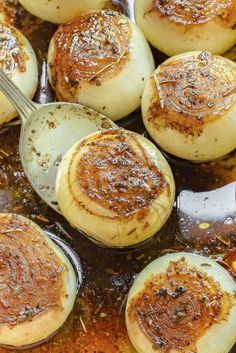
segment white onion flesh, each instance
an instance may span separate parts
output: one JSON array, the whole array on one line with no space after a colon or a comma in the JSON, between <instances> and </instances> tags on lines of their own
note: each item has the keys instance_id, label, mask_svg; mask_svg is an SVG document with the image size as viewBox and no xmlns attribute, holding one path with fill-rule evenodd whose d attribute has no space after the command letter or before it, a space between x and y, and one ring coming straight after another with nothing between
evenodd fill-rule
<instances>
[{"instance_id":1,"label":"white onion flesh","mask_svg":"<svg viewBox=\"0 0 236 353\"><path fill-rule=\"evenodd\" d=\"M7 346L22 347L39 343L55 334L65 322L73 307L77 291L77 281L73 267L64 253L35 223L19 215L7 214L0 214L0 250L1 256L0 261L2 274L0 282L1 290L1 298L7 306L0 305L0 345Z\"/></svg>"},{"instance_id":2,"label":"white onion flesh","mask_svg":"<svg viewBox=\"0 0 236 353\"><path fill-rule=\"evenodd\" d=\"M143 91L148 78L155 68L152 54L148 44L142 33L136 25L126 17L113 11L102 11L86 13L65 25L61 26L51 40L48 56L50 81L59 100L84 104L104 114L114 121L121 119L131 113L140 106Z\"/></svg>"},{"instance_id":3,"label":"white onion flesh","mask_svg":"<svg viewBox=\"0 0 236 353\"><path fill-rule=\"evenodd\" d=\"M19 0L20 3L27 11L43 20L48 21L54 23L64 23L72 19L78 17L82 13L92 10L102 10L108 2L107 0L71 0L67 1L61 0L42 0L38 1L32 0Z\"/></svg>"},{"instance_id":4,"label":"white onion flesh","mask_svg":"<svg viewBox=\"0 0 236 353\"><path fill-rule=\"evenodd\" d=\"M137 23L144 33L149 42L155 47L169 56L170 56L194 50L202 50L209 51L215 54L222 54L236 44L236 29L234 25L236 21L236 0L202 0L198 1L194 0L187 0L183 4L178 1L173 0L165 1L159 0L155 1L151 0L135 0L135 14Z\"/></svg>"},{"instance_id":5,"label":"white onion flesh","mask_svg":"<svg viewBox=\"0 0 236 353\"><path fill-rule=\"evenodd\" d=\"M150 325L155 321L156 327L153 332L156 333L157 344L164 343L169 344L164 337L173 337L178 343L178 337L184 337L184 331L187 327L195 324L198 319L194 319L195 315L203 315L203 320L210 318L204 317L203 311L197 313L194 308L198 308L198 301L202 309L200 296L209 295L209 288L215 288L214 293L220 291L221 298L220 301L219 317L213 315L217 322L212 322L209 327L205 328L203 333L198 338L198 332L194 332L196 336L190 346L181 348L173 347L167 352L173 353L177 353L193 351L199 353L228 353L230 349L236 341L236 304L235 295L236 285L233 279L226 270L214 261L202 256L188 253L176 253L163 256L154 261L141 272L136 279L129 293L126 310L126 322L129 336L134 346L138 353L159 353L167 351L167 347L163 344L162 348L156 346L150 335L143 328L138 319L138 307L134 305L141 302L136 299L146 297L148 302L150 298L150 293L147 289L151 282L151 290L157 288L155 296L156 306L152 305L152 309L159 308L161 317L158 318L158 313L150 313L150 320L154 320ZM161 276L165 276L170 265L174 263L180 263L184 260L187 276L187 282L182 283L180 279L182 275L174 276L172 271L168 281L161 285L168 289L166 296L162 297L156 293L160 293ZM176 294L169 288L171 280L174 287L182 289L182 295L179 291L175 299L171 299L171 295ZM174 320L175 309L183 312L186 316L179 317L179 321ZM215 287L209 286L209 278L213 282ZM161 309L158 303L159 300L162 304ZM173 336L168 336L168 331ZM208 305L208 297L205 304ZM192 336L187 337L191 341ZM193 291L189 289L192 285ZM228 315L225 319L224 314ZM198 280L194 280L197 276ZM172 334L176 331L176 335Z\"/></svg>"},{"instance_id":6,"label":"white onion flesh","mask_svg":"<svg viewBox=\"0 0 236 353\"><path fill-rule=\"evenodd\" d=\"M68 151L59 167L56 190L58 204L62 213L72 226L81 230L90 237L105 246L118 247L130 246L143 242L155 234L164 224L172 211L175 189L172 173L166 160L154 145L143 137L135 133L122 130L107 130L109 131L95 133L81 140ZM118 153L119 148L125 148Z\"/></svg>"},{"instance_id":7,"label":"white onion flesh","mask_svg":"<svg viewBox=\"0 0 236 353\"><path fill-rule=\"evenodd\" d=\"M142 100L142 112L144 123L149 133L155 141L159 145L166 151L178 157L196 162L209 161L222 157L236 148L236 95L235 91L236 77L236 64L225 58L204 52L190 52L170 58L160 65L150 78L145 88Z\"/></svg>"},{"instance_id":8,"label":"white onion flesh","mask_svg":"<svg viewBox=\"0 0 236 353\"><path fill-rule=\"evenodd\" d=\"M17 29L6 23L0 23L0 32L1 36L0 41L0 53L1 51L0 67L12 80L25 95L29 98L33 98L37 88L38 78L38 68L35 54L29 42ZM7 122L17 116L18 114L12 105L2 92L0 92L0 124Z\"/></svg>"}]
</instances>

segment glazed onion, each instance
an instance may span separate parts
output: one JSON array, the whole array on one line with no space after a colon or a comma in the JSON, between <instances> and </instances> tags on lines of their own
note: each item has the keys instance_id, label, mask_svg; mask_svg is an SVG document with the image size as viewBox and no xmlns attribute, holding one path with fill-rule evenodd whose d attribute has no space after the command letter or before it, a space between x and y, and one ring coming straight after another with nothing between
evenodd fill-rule
<instances>
[{"instance_id":1,"label":"glazed onion","mask_svg":"<svg viewBox=\"0 0 236 353\"><path fill-rule=\"evenodd\" d=\"M81 230L90 237L103 245L115 247L123 247L141 243L155 234L164 224L171 213L174 199L174 182L171 170L166 160L154 145L145 138L135 133L118 129L95 133L81 140L68 151L59 167L56 190L58 203L62 213L72 226Z\"/></svg>"},{"instance_id":2,"label":"glazed onion","mask_svg":"<svg viewBox=\"0 0 236 353\"><path fill-rule=\"evenodd\" d=\"M150 78L146 86L142 99L142 111L144 124L152 137L164 150L178 157L198 162L212 160L223 156L235 149L236 143L236 64L225 58L204 52L190 52L173 57L161 64Z\"/></svg>"},{"instance_id":3,"label":"glazed onion","mask_svg":"<svg viewBox=\"0 0 236 353\"><path fill-rule=\"evenodd\" d=\"M170 56L193 50L204 50L209 51L215 54L222 54L236 44L236 30L235 26L236 20L236 0L187 0L183 2L174 0L136 0L135 5L135 14L137 23L144 33L149 42L155 47L166 54Z\"/></svg>"},{"instance_id":4,"label":"glazed onion","mask_svg":"<svg viewBox=\"0 0 236 353\"><path fill-rule=\"evenodd\" d=\"M43 20L48 21L54 23L64 23L80 15L81 13L92 10L102 10L105 6L109 0L71 0L67 1L63 0L42 0L38 1L32 0L19 0L19 3L29 12Z\"/></svg>"},{"instance_id":5,"label":"glazed onion","mask_svg":"<svg viewBox=\"0 0 236 353\"><path fill-rule=\"evenodd\" d=\"M17 29L6 23L0 23L0 67L12 80L28 98L32 98L36 92L38 79L37 61L33 49L28 41ZM15 117L18 114L15 109L2 92L0 92L0 124L8 121Z\"/></svg>"},{"instance_id":6,"label":"glazed onion","mask_svg":"<svg viewBox=\"0 0 236 353\"><path fill-rule=\"evenodd\" d=\"M129 114L140 106L140 101L147 79L154 70L154 63L151 51L147 42L139 28L125 16L113 11L88 12L67 24L60 26L51 41L48 56L50 81L55 90L58 99L69 102L78 102L88 106L106 115L113 120L117 120Z\"/></svg>"},{"instance_id":7,"label":"glazed onion","mask_svg":"<svg viewBox=\"0 0 236 353\"><path fill-rule=\"evenodd\" d=\"M0 288L1 292L0 309L0 345L18 347L22 347L39 343L58 331L65 321L72 310L77 290L77 282L73 268L69 261L60 248L51 241L43 231L35 224L22 216L10 214L0 214Z\"/></svg>"},{"instance_id":8,"label":"glazed onion","mask_svg":"<svg viewBox=\"0 0 236 353\"><path fill-rule=\"evenodd\" d=\"M218 353L228 353L236 340L236 305L235 294L236 284L228 272L215 262L205 257L188 253L177 253L164 256L153 262L142 271L136 279L129 293L126 310L126 322L129 336L138 353L164 353L169 352L173 353L190 352L207 353L211 352Z\"/></svg>"}]
</instances>

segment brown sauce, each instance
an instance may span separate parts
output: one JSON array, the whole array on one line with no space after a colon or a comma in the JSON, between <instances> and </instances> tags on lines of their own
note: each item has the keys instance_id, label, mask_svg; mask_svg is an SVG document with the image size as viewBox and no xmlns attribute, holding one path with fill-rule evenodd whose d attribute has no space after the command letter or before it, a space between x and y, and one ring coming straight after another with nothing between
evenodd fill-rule
<instances>
[{"instance_id":1,"label":"brown sauce","mask_svg":"<svg viewBox=\"0 0 236 353\"><path fill-rule=\"evenodd\" d=\"M100 248L70 227L64 219L45 205L34 192L26 179L20 162L18 149L20 126L5 127L0 128L0 212L16 212L28 217L47 230L66 240L81 257L84 270L84 281L83 286L78 295L73 312L63 329L48 343L33 349L26 350L27 353L41 353L45 352L58 353L134 353L127 337L124 319L125 299L136 275L148 264L159 256L167 252L184 250L214 257L235 275L232 265L232 254L236 247L236 209L228 211L227 206L230 201L235 200L235 191L230 194L213 207L221 213L221 218L212 219L207 206L205 212L203 221L198 215L199 208L203 206L195 200L191 217L179 209L179 203L177 203L168 222L157 236L144 245L131 250L120 251ZM182 191L206 192L213 191L236 181L235 152L222 160L211 163L199 165L184 162L168 156L175 178L177 186L177 196ZM40 83L36 99L38 101L52 101L54 97L46 79L45 62L46 52L49 40L57 27L53 25L44 23L28 15L20 8L15 9L13 1L4 0L10 7L10 13L14 15L14 23L27 35L34 47L38 56L40 66L43 70L40 76ZM136 112L119 123L124 127L149 137L142 123L140 112ZM0 348L0 353L16 353L20 351ZM201 223L208 223L208 228L202 229ZM164 55L158 55L158 59L165 60ZM235 346L231 353L236 353Z\"/></svg>"}]
</instances>

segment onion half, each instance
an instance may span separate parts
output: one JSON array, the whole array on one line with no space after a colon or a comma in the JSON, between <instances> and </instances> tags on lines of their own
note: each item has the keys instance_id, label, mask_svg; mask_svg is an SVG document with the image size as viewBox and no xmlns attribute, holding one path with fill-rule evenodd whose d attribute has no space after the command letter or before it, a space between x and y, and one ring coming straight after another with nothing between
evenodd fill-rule
<instances>
[{"instance_id":1,"label":"onion half","mask_svg":"<svg viewBox=\"0 0 236 353\"><path fill-rule=\"evenodd\" d=\"M0 67L12 80L28 98L32 99L37 89L38 77L38 70L37 61L32 47L27 39L14 27L6 23L0 22ZM18 115L15 109L2 92L0 92L0 124L7 122Z\"/></svg>"},{"instance_id":2,"label":"onion half","mask_svg":"<svg viewBox=\"0 0 236 353\"><path fill-rule=\"evenodd\" d=\"M225 58L205 52L190 52L170 58L160 65L150 78L145 88L142 100L142 112L144 124L152 138L166 151L178 157L196 162L209 161L223 156L235 149L236 145L236 64Z\"/></svg>"},{"instance_id":3,"label":"onion half","mask_svg":"<svg viewBox=\"0 0 236 353\"><path fill-rule=\"evenodd\" d=\"M61 212L73 227L80 229L91 238L107 246L118 247L130 246L143 242L152 236L164 225L172 210L174 200L175 188L172 173L166 160L154 145L144 137L132 132L116 129L92 134L76 143L64 157L59 167L56 189L57 199Z\"/></svg>"},{"instance_id":4,"label":"onion half","mask_svg":"<svg viewBox=\"0 0 236 353\"><path fill-rule=\"evenodd\" d=\"M228 353L236 340L236 304L235 295L236 285L233 279L225 269L212 260L198 255L187 253L177 253L160 257L144 269L137 277L129 293L126 310L126 322L129 336L138 353L175 353L188 352L207 353L211 352L218 353Z\"/></svg>"},{"instance_id":5,"label":"onion half","mask_svg":"<svg viewBox=\"0 0 236 353\"><path fill-rule=\"evenodd\" d=\"M102 10L108 2L108 0L71 0L67 1L63 0L42 0L38 1L32 0L19 0L19 3L29 12L37 17L41 18L43 20L48 21L54 23L64 23L78 16L82 13L91 10Z\"/></svg>"},{"instance_id":6,"label":"onion half","mask_svg":"<svg viewBox=\"0 0 236 353\"><path fill-rule=\"evenodd\" d=\"M209 51L215 54L222 54L236 44L236 30L235 26L236 20L236 0L188 0L184 1L169 0L165 1L161 0L135 0L135 14L137 23L144 33L149 42L155 47L169 56L171 56L193 50L204 50Z\"/></svg>"},{"instance_id":7,"label":"onion half","mask_svg":"<svg viewBox=\"0 0 236 353\"><path fill-rule=\"evenodd\" d=\"M51 337L65 322L73 307L77 290L77 282L74 270L70 262L61 249L35 224L31 221L21 216L12 214L0 214L0 288L1 292L0 313L0 345L5 346L13 346L19 348L40 343L46 339Z\"/></svg>"},{"instance_id":8,"label":"onion half","mask_svg":"<svg viewBox=\"0 0 236 353\"><path fill-rule=\"evenodd\" d=\"M89 12L60 27L51 40L48 56L50 81L59 100L70 102L77 102L88 106L106 115L115 121L128 115L140 106L141 98L147 79L155 69L153 57L148 44L142 33L135 24L122 14L109 10L104 11Z\"/></svg>"}]
</instances>

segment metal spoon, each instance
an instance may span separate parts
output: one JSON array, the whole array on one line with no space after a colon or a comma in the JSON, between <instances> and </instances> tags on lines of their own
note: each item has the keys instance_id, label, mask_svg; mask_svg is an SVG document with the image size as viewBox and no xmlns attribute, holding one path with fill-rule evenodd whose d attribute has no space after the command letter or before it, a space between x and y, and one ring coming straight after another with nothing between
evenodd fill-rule
<instances>
[{"instance_id":1,"label":"metal spoon","mask_svg":"<svg viewBox=\"0 0 236 353\"><path fill-rule=\"evenodd\" d=\"M60 211L57 205L55 191L55 184L57 169L62 157L74 143L93 132L116 127L114 123L103 115L90 108L78 104L64 103L51 103L43 105L34 103L26 97L23 94L9 78L0 69L0 89L6 96L13 105L19 114L22 122L19 147L21 160L25 173L33 188L44 201L52 208L60 214Z\"/></svg>"}]
</instances>

